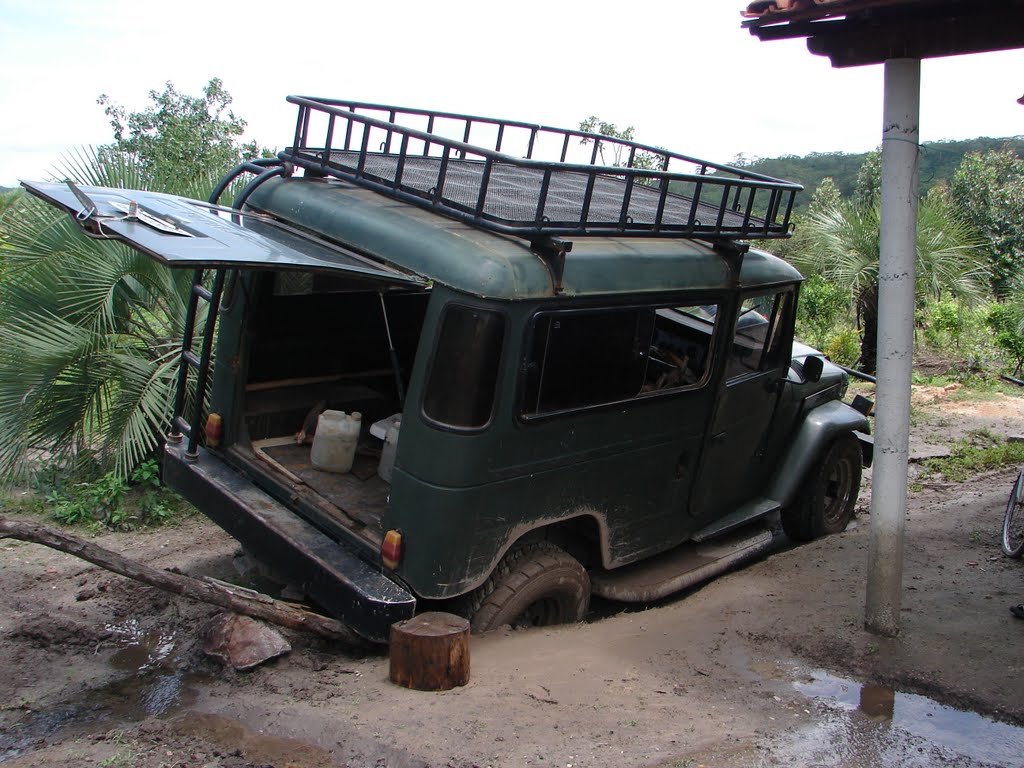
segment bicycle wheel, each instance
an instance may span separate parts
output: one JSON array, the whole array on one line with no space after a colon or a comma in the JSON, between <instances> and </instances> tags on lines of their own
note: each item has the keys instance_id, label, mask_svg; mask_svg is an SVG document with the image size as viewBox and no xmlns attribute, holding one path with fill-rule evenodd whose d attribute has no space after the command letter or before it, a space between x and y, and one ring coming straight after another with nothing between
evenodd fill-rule
<instances>
[{"instance_id":1,"label":"bicycle wheel","mask_svg":"<svg viewBox=\"0 0 1024 768\"><path fill-rule=\"evenodd\" d=\"M1018 475L1008 500L1003 526L1001 541L1002 550L1007 556L1018 558L1024 553L1024 469Z\"/></svg>"}]
</instances>

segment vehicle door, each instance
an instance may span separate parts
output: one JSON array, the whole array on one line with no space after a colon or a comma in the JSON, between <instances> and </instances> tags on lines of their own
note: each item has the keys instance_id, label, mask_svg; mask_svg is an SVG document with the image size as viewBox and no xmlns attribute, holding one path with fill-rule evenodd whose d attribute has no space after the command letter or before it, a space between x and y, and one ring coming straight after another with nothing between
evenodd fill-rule
<instances>
[{"instance_id":1,"label":"vehicle door","mask_svg":"<svg viewBox=\"0 0 1024 768\"><path fill-rule=\"evenodd\" d=\"M789 361L794 321L794 289L790 288L766 293L747 293L741 296L730 343L724 347L727 357L722 387L701 463L700 478L695 489L696 502L691 508L701 522L707 522L731 511L761 493L772 465L771 457L766 455L767 437L780 399Z\"/></svg>"},{"instance_id":2,"label":"vehicle door","mask_svg":"<svg viewBox=\"0 0 1024 768\"><path fill-rule=\"evenodd\" d=\"M516 416L520 429L502 435L502 456L528 486L532 509L587 509L598 518L609 533L609 563L626 562L662 549L682 538L685 524L678 511L686 502L716 396L711 373L717 297L701 296L639 305L545 308L530 317L526 331Z\"/></svg>"}]
</instances>

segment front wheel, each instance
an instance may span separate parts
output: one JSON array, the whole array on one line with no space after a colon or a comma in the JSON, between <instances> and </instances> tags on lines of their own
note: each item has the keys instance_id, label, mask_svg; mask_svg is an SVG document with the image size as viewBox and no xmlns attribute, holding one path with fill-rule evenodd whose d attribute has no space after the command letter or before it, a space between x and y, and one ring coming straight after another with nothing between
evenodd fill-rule
<instances>
[{"instance_id":1,"label":"front wheel","mask_svg":"<svg viewBox=\"0 0 1024 768\"><path fill-rule=\"evenodd\" d=\"M536 542L515 547L508 552L488 579L473 595L469 618L473 633L485 632L506 625L517 627L544 626L582 621L589 604L590 590L589 576L579 562L563 550L548 542Z\"/></svg>"},{"instance_id":2,"label":"front wheel","mask_svg":"<svg viewBox=\"0 0 1024 768\"><path fill-rule=\"evenodd\" d=\"M1024 552L1024 469L1018 475L1009 497L1003 524L1001 543L1002 552L1010 557L1019 558Z\"/></svg>"},{"instance_id":3,"label":"front wheel","mask_svg":"<svg viewBox=\"0 0 1024 768\"><path fill-rule=\"evenodd\" d=\"M862 459L860 447L856 437L851 434L846 434L837 438L810 471L799 491L796 500L782 514L783 529L790 538L797 541L809 541L824 535L838 533L844 530L852 517L860 486Z\"/></svg>"}]
</instances>

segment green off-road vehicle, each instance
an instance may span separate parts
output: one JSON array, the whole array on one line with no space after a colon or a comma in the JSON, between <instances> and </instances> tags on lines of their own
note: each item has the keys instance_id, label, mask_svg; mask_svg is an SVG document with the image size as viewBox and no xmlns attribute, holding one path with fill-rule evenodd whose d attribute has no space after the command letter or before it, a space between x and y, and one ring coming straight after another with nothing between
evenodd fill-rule
<instances>
[{"instance_id":1,"label":"green off-road vehicle","mask_svg":"<svg viewBox=\"0 0 1024 768\"><path fill-rule=\"evenodd\" d=\"M389 625L426 605L464 613L478 631L506 625L580 621L592 594L619 601L649 601L677 591L770 547L781 530L799 541L845 529L871 449L866 416L844 403L848 374L792 339L801 275L784 261L748 247L747 241L788 236L796 185L614 138L516 122L316 98L289 97L299 111L293 145L274 158L245 164L222 182L207 203L160 194L62 184L26 183L27 190L68 210L92 236L120 239L172 267L195 269L176 406L164 460L164 479L263 561L368 639L386 640ZM350 469L315 461L321 412L348 424ZM216 203L228 187L238 191L230 208Z\"/></svg>"}]
</instances>

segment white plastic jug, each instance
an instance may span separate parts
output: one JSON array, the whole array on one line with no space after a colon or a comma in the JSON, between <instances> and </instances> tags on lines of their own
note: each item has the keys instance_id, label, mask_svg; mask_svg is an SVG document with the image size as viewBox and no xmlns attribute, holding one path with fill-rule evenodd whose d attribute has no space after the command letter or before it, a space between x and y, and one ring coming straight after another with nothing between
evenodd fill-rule
<instances>
[{"instance_id":1,"label":"white plastic jug","mask_svg":"<svg viewBox=\"0 0 1024 768\"><path fill-rule=\"evenodd\" d=\"M343 411L326 410L319 417L311 451L311 463L315 469L336 473L348 473L352 466L361 426L361 415L358 411L348 415Z\"/></svg>"},{"instance_id":2,"label":"white plastic jug","mask_svg":"<svg viewBox=\"0 0 1024 768\"><path fill-rule=\"evenodd\" d=\"M400 415L388 428L386 434L379 464L378 465L378 473L379 477L390 484L391 479L400 427L401 425Z\"/></svg>"}]
</instances>

